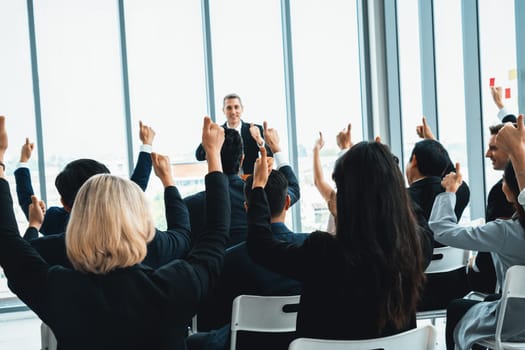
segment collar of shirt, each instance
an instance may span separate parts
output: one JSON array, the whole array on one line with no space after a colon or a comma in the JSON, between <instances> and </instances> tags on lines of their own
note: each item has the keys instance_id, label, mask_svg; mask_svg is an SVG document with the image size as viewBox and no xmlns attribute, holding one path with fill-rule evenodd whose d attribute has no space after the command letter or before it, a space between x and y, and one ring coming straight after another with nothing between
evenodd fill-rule
<instances>
[{"instance_id":1,"label":"collar of shirt","mask_svg":"<svg viewBox=\"0 0 525 350\"><path fill-rule=\"evenodd\" d=\"M227 121L226 124L227 128L234 129L241 134L242 122L242 120L241 120L238 126L239 127L233 128L231 127Z\"/></svg>"}]
</instances>

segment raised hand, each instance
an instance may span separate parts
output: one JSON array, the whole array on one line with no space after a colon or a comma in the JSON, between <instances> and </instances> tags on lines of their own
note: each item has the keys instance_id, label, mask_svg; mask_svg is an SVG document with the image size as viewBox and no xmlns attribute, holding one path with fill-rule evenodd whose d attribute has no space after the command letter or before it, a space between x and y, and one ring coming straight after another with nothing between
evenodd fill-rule
<instances>
[{"instance_id":1,"label":"raised hand","mask_svg":"<svg viewBox=\"0 0 525 350\"><path fill-rule=\"evenodd\" d=\"M451 172L444 177L441 183L442 187L444 188L446 192L451 192L455 193L462 183L462 175L460 171L460 163L456 163L456 167L455 165L456 170L455 172Z\"/></svg>"},{"instance_id":2,"label":"raised hand","mask_svg":"<svg viewBox=\"0 0 525 350\"><path fill-rule=\"evenodd\" d=\"M151 127L146 125L141 121L139 121L139 137L141 141L143 144L152 145L154 138L156 133L155 132Z\"/></svg>"},{"instance_id":3,"label":"raised hand","mask_svg":"<svg viewBox=\"0 0 525 350\"><path fill-rule=\"evenodd\" d=\"M417 125L416 127L416 131L419 137L425 139L430 139L435 140L435 138L429 125L428 125L426 117L422 117L422 125Z\"/></svg>"},{"instance_id":4,"label":"raised hand","mask_svg":"<svg viewBox=\"0 0 525 350\"><path fill-rule=\"evenodd\" d=\"M168 156L159 154L154 152L151 153L152 163L155 175L159 178L165 187L174 185L174 180L173 180L171 164Z\"/></svg>"},{"instance_id":5,"label":"raised hand","mask_svg":"<svg viewBox=\"0 0 525 350\"><path fill-rule=\"evenodd\" d=\"M262 145L264 141L264 140L261 135L259 127L258 127L253 123L251 123L249 128L250 134L257 144L258 145Z\"/></svg>"},{"instance_id":6,"label":"raised hand","mask_svg":"<svg viewBox=\"0 0 525 350\"><path fill-rule=\"evenodd\" d=\"M341 131L336 135L336 139L338 147L342 150L351 148L353 144L351 138L351 123L349 123L347 127Z\"/></svg>"},{"instance_id":7,"label":"raised hand","mask_svg":"<svg viewBox=\"0 0 525 350\"><path fill-rule=\"evenodd\" d=\"M32 202L29 206L28 216L29 226L34 227L39 230L43 222L46 210L45 203L41 200L40 200L34 195L30 197Z\"/></svg>"},{"instance_id":8,"label":"raised hand","mask_svg":"<svg viewBox=\"0 0 525 350\"><path fill-rule=\"evenodd\" d=\"M31 157L32 153L32 152L34 149L34 143L30 143L29 137L28 139L27 136L25 142L23 145L21 149L20 162L28 162Z\"/></svg>"},{"instance_id":9,"label":"raised hand","mask_svg":"<svg viewBox=\"0 0 525 350\"><path fill-rule=\"evenodd\" d=\"M0 161L4 161L4 154L8 147L8 137L6 128L5 123L5 116L0 116Z\"/></svg>"},{"instance_id":10,"label":"raised hand","mask_svg":"<svg viewBox=\"0 0 525 350\"><path fill-rule=\"evenodd\" d=\"M272 128L268 128L268 123L264 120L263 125L265 140L268 145L270 149L273 153L276 153L281 151L280 142L280 138L276 129Z\"/></svg>"},{"instance_id":11,"label":"raised hand","mask_svg":"<svg viewBox=\"0 0 525 350\"><path fill-rule=\"evenodd\" d=\"M260 157L255 160L254 167L253 181L252 188L260 187L264 188L267 182L269 174L267 152L265 147L260 147Z\"/></svg>"},{"instance_id":12,"label":"raised hand","mask_svg":"<svg viewBox=\"0 0 525 350\"><path fill-rule=\"evenodd\" d=\"M508 153L511 158L515 156L524 152L525 148L525 133L524 118L523 114L519 114L516 125L515 127L513 123L506 123L500 130L496 136L496 144L503 152Z\"/></svg>"},{"instance_id":13,"label":"raised hand","mask_svg":"<svg viewBox=\"0 0 525 350\"><path fill-rule=\"evenodd\" d=\"M503 90L501 86L497 86L499 87L491 87L491 94L494 102L498 108L498 109L502 109L504 107L503 100Z\"/></svg>"},{"instance_id":14,"label":"raised hand","mask_svg":"<svg viewBox=\"0 0 525 350\"><path fill-rule=\"evenodd\" d=\"M206 159L208 163L208 172L217 171L222 171L222 166L220 153L225 137L225 133L223 127L215 123L207 116L204 117L202 136L202 144L204 149L206 153Z\"/></svg>"},{"instance_id":15,"label":"raised hand","mask_svg":"<svg viewBox=\"0 0 525 350\"><path fill-rule=\"evenodd\" d=\"M314 152L318 152L324 147L325 143L324 139L323 138L322 132L319 132L319 137L316 141L314 145Z\"/></svg>"}]
</instances>

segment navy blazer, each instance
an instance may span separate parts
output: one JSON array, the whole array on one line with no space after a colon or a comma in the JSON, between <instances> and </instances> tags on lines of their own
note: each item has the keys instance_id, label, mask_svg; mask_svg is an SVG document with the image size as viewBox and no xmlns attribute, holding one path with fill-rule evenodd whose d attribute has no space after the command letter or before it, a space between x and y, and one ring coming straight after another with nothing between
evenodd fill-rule
<instances>
[{"instance_id":1,"label":"navy blazer","mask_svg":"<svg viewBox=\"0 0 525 350\"><path fill-rule=\"evenodd\" d=\"M417 203L422 209L427 220L430 216L435 197L440 193L444 192L444 188L440 185L442 180L440 177L431 176L419 180L412 183L408 189L410 195L413 201ZM463 181L456 194L457 198L455 208L454 210L458 221L459 221L465 208L468 204L470 197L470 191L467 183Z\"/></svg>"},{"instance_id":2,"label":"navy blazer","mask_svg":"<svg viewBox=\"0 0 525 350\"><path fill-rule=\"evenodd\" d=\"M198 331L205 331L219 328L231 321L232 304L235 297L242 294L271 296L280 295L301 295L301 285L298 281L269 270L253 261L249 255L245 241L227 249L219 283L208 300L203 304L198 313ZM294 233L286 227L285 223L271 223L271 229L276 239L296 244L302 244L309 234Z\"/></svg>"},{"instance_id":3,"label":"navy blazer","mask_svg":"<svg viewBox=\"0 0 525 350\"><path fill-rule=\"evenodd\" d=\"M174 259L184 258L192 246L192 238L188 210L177 188L173 186L165 187L164 196L166 212L166 216L168 231L162 231L156 229L154 238L148 244L147 254L142 263L153 268L157 268L172 261ZM35 248L42 258L50 265L59 265L70 268L73 268L67 256L65 242L65 233L50 235L38 238L38 231L33 227L29 227L24 235L24 239L29 240L31 245Z\"/></svg>"},{"instance_id":4,"label":"navy blazer","mask_svg":"<svg viewBox=\"0 0 525 350\"><path fill-rule=\"evenodd\" d=\"M153 269L140 264L125 268L117 269L105 274L86 273L46 263L32 246L20 237L15 217L8 182L4 179L0 179L0 263L9 282L11 290L51 328L58 341L58 348L62 350L107 349L150 349L163 350L186 349L185 340L189 323L203 297L216 282L220 272L229 229L230 211L227 180L222 173L214 172L205 177L208 199L208 228L184 260L176 260L158 269Z\"/></svg>"},{"instance_id":5,"label":"navy blazer","mask_svg":"<svg viewBox=\"0 0 525 350\"><path fill-rule=\"evenodd\" d=\"M228 175L230 190L231 218L230 239L227 246L230 247L246 240L247 234L247 217L246 210L244 206L245 199L244 194L244 186L245 182L237 175ZM204 229L206 222L206 196L205 192L200 192L193 195L188 196L184 198L190 214L190 221L193 235L197 237ZM277 170L284 174L288 182L288 193L290 196L292 205L298 201L300 197L300 190L298 180L293 170L290 166L286 165L281 167Z\"/></svg>"},{"instance_id":6,"label":"navy blazer","mask_svg":"<svg viewBox=\"0 0 525 350\"><path fill-rule=\"evenodd\" d=\"M69 213L62 207L53 207L47 208L40 231L44 235L59 234L65 232L69 217ZM30 172L28 168L19 168L14 171L16 186L16 190L19 204L27 219L29 207L31 203L31 197L34 193L31 180ZM152 162L150 154L145 152L140 152L136 165L131 177L131 180L141 187L144 192L146 190L152 167Z\"/></svg>"},{"instance_id":7,"label":"navy blazer","mask_svg":"<svg viewBox=\"0 0 525 350\"><path fill-rule=\"evenodd\" d=\"M240 132L243 142L243 147L244 159L242 167L243 174L253 174L253 170L255 161L258 157L259 148L257 144L251 135L249 130L250 126L250 123L246 123L241 120L241 132ZM205 160L205 152L201 143L197 148L195 154L197 160L201 161ZM264 138L264 134L262 126L257 124L253 124L259 128L261 136ZM265 146L268 156L272 156L273 154L269 147ZM222 126L226 128L228 123L224 123Z\"/></svg>"}]
</instances>

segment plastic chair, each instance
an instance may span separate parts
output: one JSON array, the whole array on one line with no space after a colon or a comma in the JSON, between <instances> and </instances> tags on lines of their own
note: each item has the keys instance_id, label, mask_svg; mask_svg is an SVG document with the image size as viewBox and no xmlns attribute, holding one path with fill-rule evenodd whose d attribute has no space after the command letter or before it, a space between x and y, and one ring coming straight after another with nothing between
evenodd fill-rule
<instances>
[{"instance_id":1,"label":"plastic chair","mask_svg":"<svg viewBox=\"0 0 525 350\"><path fill-rule=\"evenodd\" d=\"M391 336L373 339L359 340L332 340L305 338L297 338L289 345L289 350L366 350L373 349L396 350L433 350L436 346L437 329L431 325L420 327Z\"/></svg>"},{"instance_id":2,"label":"plastic chair","mask_svg":"<svg viewBox=\"0 0 525 350\"><path fill-rule=\"evenodd\" d=\"M44 350L56 350L57 348L57 341L51 329L45 323L41 323L41 349Z\"/></svg>"},{"instance_id":3,"label":"plastic chair","mask_svg":"<svg viewBox=\"0 0 525 350\"><path fill-rule=\"evenodd\" d=\"M448 272L456 270L460 268L464 268L466 267L469 254L469 251L458 248L448 246L442 247L434 248L431 262L425 271L426 274L431 274ZM446 317L446 309L423 311L417 312L416 317L418 320L425 319L431 319L432 324L435 325L435 318L442 318Z\"/></svg>"},{"instance_id":4,"label":"plastic chair","mask_svg":"<svg viewBox=\"0 0 525 350\"><path fill-rule=\"evenodd\" d=\"M519 265L511 267L507 270L501 300L500 311L498 315L495 338L481 341L478 342L479 345L498 350L509 349L525 349L525 342L502 342L501 337L508 301L511 298L518 298L525 299L525 266Z\"/></svg>"},{"instance_id":5,"label":"plastic chair","mask_svg":"<svg viewBox=\"0 0 525 350\"><path fill-rule=\"evenodd\" d=\"M288 306L299 304L300 295L288 296L265 296L241 295L234 298L232 309L231 334L231 341L230 350L236 349L237 335L237 331L245 331L275 333L290 332L294 332L296 328L296 323L297 313L296 308Z\"/></svg>"}]
</instances>

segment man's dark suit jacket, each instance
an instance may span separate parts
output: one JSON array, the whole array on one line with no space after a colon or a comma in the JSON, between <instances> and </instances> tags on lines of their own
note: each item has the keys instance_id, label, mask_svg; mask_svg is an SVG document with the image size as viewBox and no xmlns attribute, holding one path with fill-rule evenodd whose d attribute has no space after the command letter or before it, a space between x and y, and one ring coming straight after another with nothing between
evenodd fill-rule
<instances>
[{"instance_id":1,"label":"man's dark suit jacket","mask_svg":"<svg viewBox=\"0 0 525 350\"><path fill-rule=\"evenodd\" d=\"M299 282L269 270L254 262L248 254L245 241L226 249L224 264L219 282L209 299L198 312L199 331L219 328L231 321L232 303L234 298L241 294L270 296L275 295L297 295L301 293L301 287ZM277 239L292 243L301 244L308 235L303 233L294 233L286 227L285 223L272 223L271 229Z\"/></svg>"},{"instance_id":2,"label":"man's dark suit jacket","mask_svg":"<svg viewBox=\"0 0 525 350\"><path fill-rule=\"evenodd\" d=\"M164 193L168 231L164 231L156 230L154 238L148 244L147 254L142 263L153 268L157 268L176 259L184 258L190 249L192 244L191 230L190 226L188 210L176 187L172 186L166 188ZM50 265L59 265L70 268L73 268L67 256L65 242L65 233L50 235L35 239L38 235L38 231L35 228L31 227L26 230L24 237L36 250L45 261Z\"/></svg>"},{"instance_id":3,"label":"man's dark suit jacket","mask_svg":"<svg viewBox=\"0 0 525 350\"><path fill-rule=\"evenodd\" d=\"M15 217L8 183L4 178L0 180L0 263L8 279L12 291L50 327L58 340L58 348L62 350L122 349L139 350L147 349L166 350L186 349L185 340L189 323L203 297L216 282L219 276L229 229L230 211L227 180L221 173L215 172L207 175L205 180L208 193L208 214L209 230L201 236L185 260L176 260L156 270L141 264L114 270L105 274L86 273L58 266L49 266L31 245L20 237Z\"/></svg>"},{"instance_id":4,"label":"man's dark suit jacket","mask_svg":"<svg viewBox=\"0 0 525 350\"><path fill-rule=\"evenodd\" d=\"M244 160L242 166L243 174L253 174L253 170L255 161L258 157L259 148L257 144L251 135L249 130L250 126L250 123L246 123L241 120L241 131L240 133L243 141L244 153ZM206 155L202 143L197 147L195 155L197 160L202 161L206 159L205 157ZM262 126L257 124L253 124L259 128L261 136L264 138L264 135ZM268 146L266 146L268 156L272 156L272 153ZM227 122L222 125L225 129L227 126Z\"/></svg>"},{"instance_id":5,"label":"man's dark suit jacket","mask_svg":"<svg viewBox=\"0 0 525 350\"><path fill-rule=\"evenodd\" d=\"M44 219L39 232L45 235L59 234L65 232L69 217L69 213L62 207L49 207L46 211ZM14 171L16 186L16 190L19 204L27 219L29 206L31 203L31 197L34 193L31 180L30 172L28 168L19 168ZM145 152L140 152L135 168L131 177L131 180L141 187L144 192L146 190L152 167L152 163L150 154Z\"/></svg>"},{"instance_id":6,"label":"man's dark suit jacket","mask_svg":"<svg viewBox=\"0 0 525 350\"><path fill-rule=\"evenodd\" d=\"M409 186L408 190L412 200L420 206L427 220L430 216L435 197L440 193L444 192L444 189L441 185L442 178L431 176L414 182ZM468 204L470 197L470 191L466 182L463 182L456 193L457 198L455 208L454 210L458 221L459 221L465 208Z\"/></svg>"},{"instance_id":7,"label":"man's dark suit jacket","mask_svg":"<svg viewBox=\"0 0 525 350\"><path fill-rule=\"evenodd\" d=\"M466 276L464 268L457 270L445 273L427 275L427 279L419 307L419 311L440 309L445 308L451 300L458 298L462 298L469 290ZM435 197L445 189L441 186L442 179L438 177L426 177L411 184L408 191L413 201L420 206L427 221L431 212ZM455 208L455 212L458 222L469 201L470 191L467 184L463 181L456 194L457 199ZM434 240L434 247L441 247L442 245Z\"/></svg>"},{"instance_id":8,"label":"man's dark suit jacket","mask_svg":"<svg viewBox=\"0 0 525 350\"><path fill-rule=\"evenodd\" d=\"M479 273L469 268L467 275L471 291L472 290L490 294L494 293L496 288L496 275L491 254L488 252L478 252L476 256L475 263L479 270ZM507 201L502 189L502 180L500 180L490 189L487 201L485 222L493 221L499 218L511 218L515 211L514 205Z\"/></svg>"},{"instance_id":9,"label":"man's dark suit jacket","mask_svg":"<svg viewBox=\"0 0 525 350\"><path fill-rule=\"evenodd\" d=\"M234 175L228 175L230 191L231 215L230 238L227 246L230 247L246 240L247 232L247 217L246 210L244 206L245 199L244 194L244 182L239 175ZM206 192L200 192L184 198L190 214L190 220L193 236L198 237L199 233L204 230L206 223ZM288 181L288 193L291 199L291 206L300 199L300 191L298 179L290 166L284 165L277 170L284 174Z\"/></svg>"}]
</instances>

